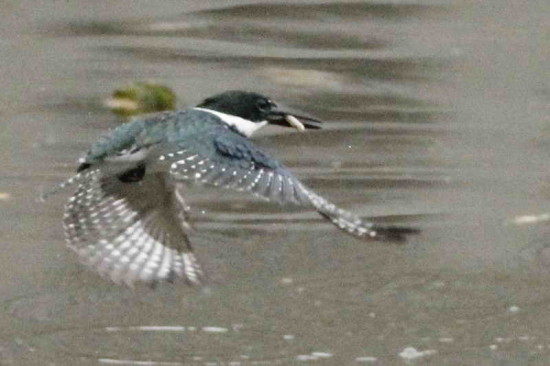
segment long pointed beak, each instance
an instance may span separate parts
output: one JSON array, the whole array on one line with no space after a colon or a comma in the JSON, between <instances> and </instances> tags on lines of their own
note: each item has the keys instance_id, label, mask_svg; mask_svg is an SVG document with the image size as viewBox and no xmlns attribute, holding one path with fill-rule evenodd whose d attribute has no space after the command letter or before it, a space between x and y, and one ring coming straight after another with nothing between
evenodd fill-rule
<instances>
[{"instance_id":1,"label":"long pointed beak","mask_svg":"<svg viewBox=\"0 0 550 366\"><path fill-rule=\"evenodd\" d=\"M322 129L321 124L322 122L318 119L303 112L293 110L287 107L282 108L280 107L274 107L268 115L267 120L270 124L278 125L286 127L291 127L295 128L299 131L303 131L306 129Z\"/></svg>"}]
</instances>

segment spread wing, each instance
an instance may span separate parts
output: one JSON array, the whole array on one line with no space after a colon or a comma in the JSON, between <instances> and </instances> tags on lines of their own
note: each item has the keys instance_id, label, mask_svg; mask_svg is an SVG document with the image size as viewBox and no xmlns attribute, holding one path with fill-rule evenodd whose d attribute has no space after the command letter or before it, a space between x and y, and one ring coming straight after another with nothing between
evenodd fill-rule
<instances>
[{"instance_id":1,"label":"spread wing","mask_svg":"<svg viewBox=\"0 0 550 366\"><path fill-rule=\"evenodd\" d=\"M310 199L306 189L284 166L243 137L236 134L232 136L216 137L210 143L210 151L205 151L205 147L198 148L190 143L178 149L168 148L158 159L166 164L170 175L177 181L192 181L196 183L249 192L266 199L283 204L310 204Z\"/></svg>"},{"instance_id":2,"label":"spread wing","mask_svg":"<svg viewBox=\"0 0 550 366\"><path fill-rule=\"evenodd\" d=\"M136 280L152 283L161 280L171 280L182 277L192 284L201 283L202 272L193 254L190 243L185 233L187 222L186 207L177 188L167 184L162 174L147 174L140 183L127 184L112 176L106 176L99 168L84 172L77 190L66 205L64 220L65 233L68 246L76 252L84 263L118 283L124 282L131 286Z\"/></svg>"},{"instance_id":3,"label":"spread wing","mask_svg":"<svg viewBox=\"0 0 550 366\"><path fill-rule=\"evenodd\" d=\"M353 235L368 238L374 238L380 240L402 240L405 234L415 233L414 229L390 227L379 227L363 221L357 216L336 206L306 187L284 166L250 141L236 133L228 134L226 131L209 140L198 140L165 147L161 151L158 156L158 162L165 167L176 181L186 181L252 193L265 199L282 204L289 204L308 205L313 207L323 216L339 228Z\"/></svg>"},{"instance_id":4,"label":"spread wing","mask_svg":"<svg viewBox=\"0 0 550 366\"><path fill-rule=\"evenodd\" d=\"M186 233L188 227L187 208L180 192L183 181L249 192L268 200L282 204L310 205L341 230L359 237L382 240L403 240L406 234L416 233L414 229L394 227L380 227L363 221L355 215L336 206L307 188L284 166L210 114L196 111L178 113L162 114L121 126L109 136L93 146L83 161L78 174L62 184L57 191L76 183L79 187L66 206L64 222L66 236L69 247L76 251L84 263L116 282L125 282L130 285L137 281L153 282L181 277L193 284L200 284L203 274L196 260Z\"/></svg>"}]
</instances>

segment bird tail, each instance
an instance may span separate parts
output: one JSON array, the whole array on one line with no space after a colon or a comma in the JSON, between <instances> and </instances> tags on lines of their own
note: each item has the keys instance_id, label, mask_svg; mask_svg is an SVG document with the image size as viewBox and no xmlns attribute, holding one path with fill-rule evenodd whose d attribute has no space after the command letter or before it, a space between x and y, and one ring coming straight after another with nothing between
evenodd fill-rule
<instances>
[{"instance_id":1,"label":"bird tail","mask_svg":"<svg viewBox=\"0 0 550 366\"><path fill-rule=\"evenodd\" d=\"M376 225L370 222L365 222L355 215L348 211L342 209L320 196L308 190L307 194L312 205L317 209L318 213L340 229L352 235L369 239L386 241L399 242L405 241L407 235L416 234L421 233L418 229L406 227L388 226Z\"/></svg>"}]
</instances>

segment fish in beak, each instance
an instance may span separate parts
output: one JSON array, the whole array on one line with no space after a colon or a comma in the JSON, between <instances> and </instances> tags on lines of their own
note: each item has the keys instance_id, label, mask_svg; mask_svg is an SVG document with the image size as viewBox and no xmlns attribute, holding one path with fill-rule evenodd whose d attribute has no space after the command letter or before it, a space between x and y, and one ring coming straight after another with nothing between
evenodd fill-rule
<instances>
[{"instance_id":1,"label":"fish in beak","mask_svg":"<svg viewBox=\"0 0 550 366\"><path fill-rule=\"evenodd\" d=\"M290 108L286 107L282 108L279 106L273 106L267 117L267 121L271 124L278 125L286 127L292 127L296 129L301 132L307 129L322 129L321 124L322 122L318 119L303 112L294 110Z\"/></svg>"}]
</instances>

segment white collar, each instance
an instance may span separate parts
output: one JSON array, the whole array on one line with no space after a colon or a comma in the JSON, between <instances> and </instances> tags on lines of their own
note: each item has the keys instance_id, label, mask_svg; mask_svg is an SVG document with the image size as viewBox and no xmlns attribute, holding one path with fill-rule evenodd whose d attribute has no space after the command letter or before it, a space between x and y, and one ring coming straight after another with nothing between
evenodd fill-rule
<instances>
[{"instance_id":1,"label":"white collar","mask_svg":"<svg viewBox=\"0 0 550 366\"><path fill-rule=\"evenodd\" d=\"M252 136L254 132L267 125L267 121L254 122L240 117L231 115L216 111L204 108L198 108L193 108L193 109L210 113L220 118L226 124L235 128L242 134L247 137Z\"/></svg>"}]
</instances>

